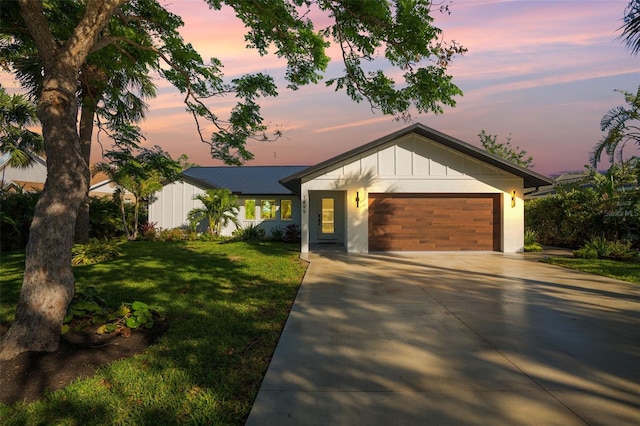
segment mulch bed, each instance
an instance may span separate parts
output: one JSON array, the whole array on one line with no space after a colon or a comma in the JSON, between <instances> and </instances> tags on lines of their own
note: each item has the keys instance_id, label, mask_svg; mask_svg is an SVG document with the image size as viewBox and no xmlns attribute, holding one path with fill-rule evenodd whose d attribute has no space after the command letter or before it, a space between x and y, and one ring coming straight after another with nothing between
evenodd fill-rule
<instances>
[{"instance_id":1,"label":"mulch bed","mask_svg":"<svg viewBox=\"0 0 640 426\"><path fill-rule=\"evenodd\" d=\"M138 354L156 341L167 329L168 325L164 323L158 324L152 330L133 331L129 337L114 334L106 335L97 335L93 329L81 332L69 332L62 335L58 350L54 352L35 352L23 353L8 361L0 361L0 402L7 404L12 404L19 401L31 402L42 398L46 392L61 389L79 378L91 377L98 367ZM0 324L0 336L8 330L9 324Z\"/></svg>"}]
</instances>

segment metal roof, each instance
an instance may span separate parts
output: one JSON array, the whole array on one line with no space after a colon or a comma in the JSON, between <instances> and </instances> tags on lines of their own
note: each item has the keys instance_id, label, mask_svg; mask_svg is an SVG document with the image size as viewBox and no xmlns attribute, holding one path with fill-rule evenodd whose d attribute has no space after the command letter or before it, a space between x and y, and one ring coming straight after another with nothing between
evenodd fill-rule
<instances>
[{"instance_id":1,"label":"metal roof","mask_svg":"<svg viewBox=\"0 0 640 426\"><path fill-rule=\"evenodd\" d=\"M282 184L294 191L299 191L302 178L316 173L375 149L387 143L405 136L411 133L415 133L443 145L515 175L523 178L525 188L537 187L551 184L552 180L547 177L492 154L482 149L437 131L422 124L418 123L361 146L308 168L304 169L281 180Z\"/></svg>"},{"instance_id":2,"label":"metal roof","mask_svg":"<svg viewBox=\"0 0 640 426\"><path fill-rule=\"evenodd\" d=\"M182 172L182 180L189 182L206 189L215 188L225 188L236 194L255 195L289 195L294 193L278 182L284 178L308 168L308 166L243 166L237 167L227 166L219 167L192 167Z\"/></svg>"}]
</instances>

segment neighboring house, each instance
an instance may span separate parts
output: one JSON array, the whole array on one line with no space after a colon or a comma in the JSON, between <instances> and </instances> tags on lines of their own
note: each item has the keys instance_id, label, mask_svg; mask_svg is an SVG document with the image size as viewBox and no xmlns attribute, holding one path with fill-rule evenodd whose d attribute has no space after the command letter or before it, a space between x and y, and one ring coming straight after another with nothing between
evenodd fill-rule
<instances>
[{"instance_id":1,"label":"neighboring house","mask_svg":"<svg viewBox=\"0 0 640 426\"><path fill-rule=\"evenodd\" d=\"M42 191L47 177L47 168L45 159L32 153L28 152L34 161L29 167L25 168L12 167L9 163L10 153L6 153L0 156L0 181L2 189L8 191L24 191L31 192ZM89 195L95 197L112 197L117 186L103 172L93 177L92 175ZM133 196L127 191L124 198L128 201L133 201Z\"/></svg>"},{"instance_id":2,"label":"neighboring house","mask_svg":"<svg viewBox=\"0 0 640 426\"><path fill-rule=\"evenodd\" d=\"M105 173L99 172L91 177L89 193L90 197L105 198L112 198L118 187ZM129 191L125 190L124 193L124 197L125 203L135 203L135 197Z\"/></svg>"},{"instance_id":3,"label":"neighboring house","mask_svg":"<svg viewBox=\"0 0 640 426\"><path fill-rule=\"evenodd\" d=\"M9 165L10 153L4 153L0 158L0 176L1 188L4 190L11 190L18 191L23 190L29 192L42 191L47 175L46 160L39 156L28 152L27 154L34 160L28 168L20 168Z\"/></svg>"},{"instance_id":4,"label":"neighboring house","mask_svg":"<svg viewBox=\"0 0 640 426\"><path fill-rule=\"evenodd\" d=\"M302 233L301 251L306 252L320 244L340 244L350 253L386 251L486 251L521 252L524 245L524 213L523 196L525 189L551 185L550 179L480 149L420 124L416 124L311 167L293 167L287 171L282 167L205 167L188 169L179 182L165 186L149 209L149 220L164 228L185 226L187 212L198 205L192 199L193 195L211 187L226 187L240 196L240 221L269 228L286 223L278 212L283 210L283 199L292 210L290 221L300 225ZM254 216L247 216L247 208L255 200ZM271 211L270 215L261 215L262 210ZM270 203L276 201L275 213ZM227 228L223 233L228 234L232 229Z\"/></svg>"},{"instance_id":5,"label":"neighboring house","mask_svg":"<svg viewBox=\"0 0 640 426\"><path fill-rule=\"evenodd\" d=\"M579 184L583 184L587 183L590 175L588 171L578 171L574 172L570 172L564 173L552 178L552 184L544 186L525 192L525 200L527 200L544 197L556 194L556 188L558 187Z\"/></svg>"}]
</instances>

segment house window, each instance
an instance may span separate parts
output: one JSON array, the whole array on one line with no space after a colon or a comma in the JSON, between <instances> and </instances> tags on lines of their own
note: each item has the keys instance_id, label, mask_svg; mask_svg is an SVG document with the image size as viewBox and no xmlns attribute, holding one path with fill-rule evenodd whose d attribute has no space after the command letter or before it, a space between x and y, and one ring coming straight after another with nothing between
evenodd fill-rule
<instances>
[{"instance_id":1,"label":"house window","mask_svg":"<svg viewBox=\"0 0 640 426\"><path fill-rule=\"evenodd\" d=\"M266 220L271 219L275 219L276 217L276 204L275 200L262 200L261 203L261 219Z\"/></svg>"},{"instance_id":2,"label":"house window","mask_svg":"<svg viewBox=\"0 0 640 426\"><path fill-rule=\"evenodd\" d=\"M256 218L255 210L256 204L256 200L245 200L244 204L245 216L245 220L255 220Z\"/></svg>"},{"instance_id":3,"label":"house window","mask_svg":"<svg viewBox=\"0 0 640 426\"><path fill-rule=\"evenodd\" d=\"M280 210L281 214L281 220L291 220L292 218L292 201L290 200L281 200L281 206Z\"/></svg>"}]
</instances>

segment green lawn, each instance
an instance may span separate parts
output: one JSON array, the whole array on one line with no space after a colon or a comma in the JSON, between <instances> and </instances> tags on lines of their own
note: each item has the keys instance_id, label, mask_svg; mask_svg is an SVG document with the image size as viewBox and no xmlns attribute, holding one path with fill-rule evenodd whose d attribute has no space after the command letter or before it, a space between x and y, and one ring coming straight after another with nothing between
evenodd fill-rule
<instances>
[{"instance_id":1,"label":"green lawn","mask_svg":"<svg viewBox=\"0 0 640 426\"><path fill-rule=\"evenodd\" d=\"M74 267L78 292L89 286L97 287L110 305L117 307L122 302L142 301L165 308L170 327L164 336L143 354L105 366L92 378L77 382L34 403L0 407L0 417L4 425L17 424L109 425L116 424L244 424L304 273L305 265L298 258L298 248L293 245L271 243L133 242L122 245L123 256L100 264ZM1 265L2 287L0 321L13 319L21 278L23 254L3 254Z\"/></svg>"},{"instance_id":2,"label":"green lawn","mask_svg":"<svg viewBox=\"0 0 640 426\"><path fill-rule=\"evenodd\" d=\"M640 261L620 261L605 259L583 259L564 257L550 257L543 260L544 262L569 268L626 281L640 284Z\"/></svg>"}]
</instances>

